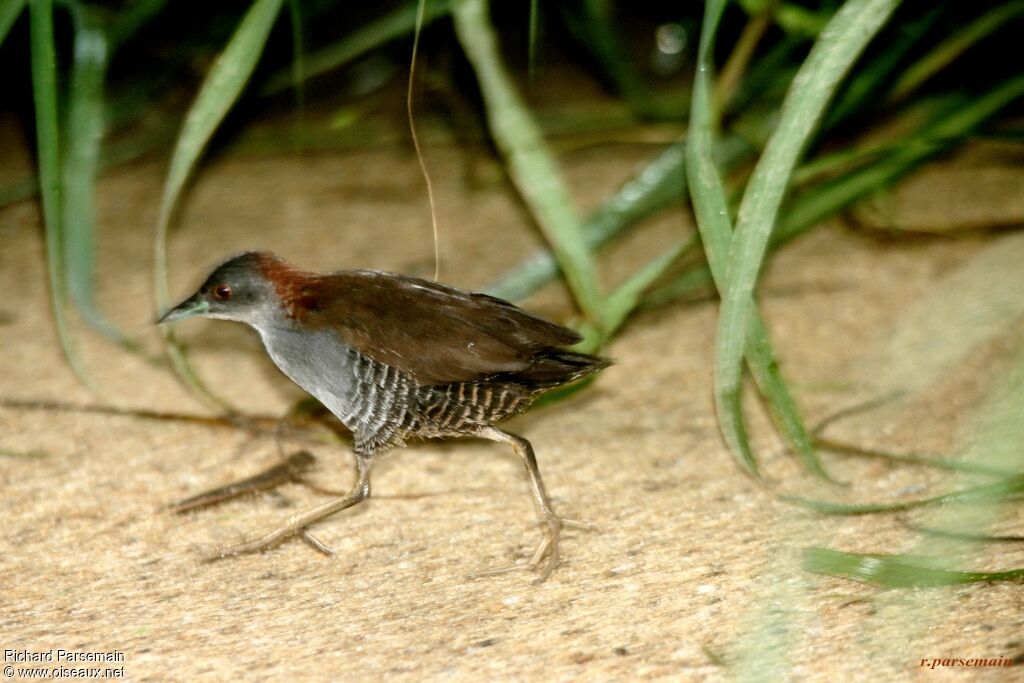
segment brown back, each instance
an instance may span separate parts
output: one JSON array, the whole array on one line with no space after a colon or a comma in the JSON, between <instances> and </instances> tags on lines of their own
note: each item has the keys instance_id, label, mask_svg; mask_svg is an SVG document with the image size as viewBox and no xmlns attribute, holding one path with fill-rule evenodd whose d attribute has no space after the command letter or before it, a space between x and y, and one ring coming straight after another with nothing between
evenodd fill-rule
<instances>
[{"instance_id":1,"label":"brown back","mask_svg":"<svg viewBox=\"0 0 1024 683\"><path fill-rule=\"evenodd\" d=\"M292 312L296 318L311 326L336 329L346 343L371 358L408 374L420 385L435 385L469 381L496 374L527 372L547 355L581 340L576 332L533 315L503 300L412 277L369 270L355 270L308 278L292 296Z\"/></svg>"}]
</instances>

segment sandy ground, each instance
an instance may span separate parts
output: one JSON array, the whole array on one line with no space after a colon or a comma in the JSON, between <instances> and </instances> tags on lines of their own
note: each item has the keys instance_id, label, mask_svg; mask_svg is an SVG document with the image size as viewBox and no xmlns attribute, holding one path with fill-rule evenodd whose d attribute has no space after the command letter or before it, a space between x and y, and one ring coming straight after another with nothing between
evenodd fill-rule
<instances>
[{"instance_id":1,"label":"sandy ground","mask_svg":"<svg viewBox=\"0 0 1024 683\"><path fill-rule=\"evenodd\" d=\"M132 417L0 408L0 591L0 649L120 652L129 680L669 680L1006 680L1021 669L923 669L925 657L1020 657L1024 651L1024 595L1018 583L894 592L800 571L799 550L812 544L863 552L903 552L920 542L896 516L827 518L781 503L740 472L721 443L710 398L715 302L667 306L638 317L606 352L618 361L587 392L509 424L532 441L559 511L597 525L599 532L569 532L563 542L564 566L539 587L527 571L474 580L466 574L525 558L539 539L525 478L513 456L495 444L470 441L415 445L384 458L373 472L375 500L319 524L315 534L338 552L328 559L295 540L263 554L203 565L199 551L266 527L322 497L296 484L180 517L159 509L166 503L266 468L279 458L274 442L233 429ZM174 296L185 295L223 256L247 248L269 248L308 268L373 267L427 275L432 268L431 227L415 159L404 149L297 158L223 159L206 166L181 212L171 243ZM902 239L833 225L793 244L772 260L763 285L763 306L787 375L811 423L873 394L894 322L919 299L1008 235ZM28 202L0 211L0 397L202 414L206 411L169 376L78 328L98 399L76 383L60 357L50 316L37 208ZM438 185L443 280L467 287L483 285L538 243L515 196L497 179L466 189L465 153L433 148L429 158ZM102 180L99 303L114 321L156 351L149 246L164 167L141 163ZM836 428L842 438L903 450L953 452L968 424L977 384L998 369L1001 352L989 344L902 401ZM180 327L196 365L220 395L247 412L279 415L302 394L270 365L251 330L218 321L195 321ZM826 463L847 486L824 485L801 473L751 401L752 428L770 480L782 488L832 500L887 501L942 492L950 482L937 473L874 460L830 457ZM591 206L628 176L651 149L616 146L575 153L563 160L582 209ZM690 228L682 212L662 216L613 249L606 269L611 283ZM973 153L935 167L926 178L936 196L961 191L984 202L983 188L962 188L967 168L983 168L1020 187L1022 174L991 154ZM353 474L345 446L319 444L317 482L343 489ZM985 549L967 563L974 569L1024 566L1020 545ZM563 292L552 286L526 303L534 310L564 320L570 312ZM928 213L902 216L909 225L927 223ZM899 210L913 214L913 204L901 193ZM1020 533L1019 513L1003 533Z\"/></svg>"}]
</instances>

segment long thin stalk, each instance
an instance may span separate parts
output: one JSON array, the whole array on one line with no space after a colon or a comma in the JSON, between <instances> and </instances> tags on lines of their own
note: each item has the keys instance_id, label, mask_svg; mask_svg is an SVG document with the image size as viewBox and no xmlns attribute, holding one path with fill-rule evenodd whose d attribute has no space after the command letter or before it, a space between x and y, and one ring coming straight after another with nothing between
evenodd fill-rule
<instances>
[{"instance_id":1,"label":"long thin stalk","mask_svg":"<svg viewBox=\"0 0 1024 683\"><path fill-rule=\"evenodd\" d=\"M27 0L10 0L0 4L0 45L2 45L15 21L26 6Z\"/></svg>"},{"instance_id":2,"label":"long thin stalk","mask_svg":"<svg viewBox=\"0 0 1024 683\"><path fill-rule=\"evenodd\" d=\"M838 85L871 39L884 24L900 0L848 0L825 28L795 79L783 104L780 120L748 184L738 215L736 232L729 244L727 285L724 291L716 341L715 380L715 399L726 442L733 453L747 462L752 458L742 426L740 399L743 358L752 330L757 332L753 292L776 217L795 165Z\"/></svg>"},{"instance_id":3,"label":"long thin stalk","mask_svg":"<svg viewBox=\"0 0 1024 683\"><path fill-rule=\"evenodd\" d=\"M38 151L39 180L46 231L46 247L52 308L59 340L65 356L72 370L84 385L91 386L68 326L66 304L66 289L64 251L64 230L62 210L63 184L61 174L56 65L52 1L48 0L31 0L29 4L30 16L31 65Z\"/></svg>"},{"instance_id":4,"label":"long thin stalk","mask_svg":"<svg viewBox=\"0 0 1024 683\"><path fill-rule=\"evenodd\" d=\"M309 55L304 61L301 71L301 79L305 81L322 75L348 64L372 50L396 39L412 33L416 27L417 15L417 3L403 3L399 7L340 39L336 42ZM261 90L261 95L273 95L295 86L295 73L293 68L272 73ZM423 21L424 26L448 14L450 10L449 0L429 0L425 2Z\"/></svg>"},{"instance_id":5,"label":"long thin stalk","mask_svg":"<svg viewBox=\"0 0 1024 683\"><path fill-rule=\"evenodd\" d=\"M593 259L582 233L581 224L566 186L540 131L502 64L484 0L456 0L453 4L453 16L459 41L475 71L484 97L490 131L507 161L511 177L552 248L577 304L586 317L599 328L604 326L603 300Z\"/></svg>"},{"instance_id":6,"label":"long thin stalk","mask_svg":"<svg viewBox=\"0 0 1024 683\"><path fill-rule=\"evenodd\" d=\"M712 155L716 125L710 72L714 37L725 3L719 0L707 1L698 57L698 69L694 84L687 164L691 197L711 274L720 292L728 286L726 260L732 238L732 231L724 185ZM745 342L745 352L748 364L777 421L787 440L810 471L823 478L827 477L794 402L781 375L763 322L755 310L750 313L753 320ZM733 410L719 412L720 424L734 455L749 472L758 477L757 463L748 441L737 398Z\"/></svg>"},{"instance_id":7,"label":"long thin stalk","mask_svg":"<svg viewBox=\"0 0 1024 683\"><path fill-rule=\"evenodd\" d=\"M164 188L154 240L154 286L157 314L166 311L170 304L168 281L167 238L171 218L185 184L207 144L248 81L264 48L271 28L277 19L283 0L255 0L222 53L215 62L190 108L177 141ZM162 330L168 352L178 375L192 391L209 403L233 413L232 408L208 389L192 368L171 330Z\"/></svg>"}]
</instances>

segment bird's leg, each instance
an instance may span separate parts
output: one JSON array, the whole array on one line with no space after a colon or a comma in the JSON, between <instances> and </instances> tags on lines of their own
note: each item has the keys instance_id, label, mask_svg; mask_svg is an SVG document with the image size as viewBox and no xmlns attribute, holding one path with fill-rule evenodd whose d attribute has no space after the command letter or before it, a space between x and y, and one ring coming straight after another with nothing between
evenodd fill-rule
<instances>
[{"instance_id":1,"label":"bird's leg","mask_svg":"<svg viewBox=\"0 0 1024 683\"><path fill-rule=\"evenodd\" d=\"M559 517L554 511L542 480L532 446L525 438L501 430L491 426L482 429L476 434L483 438L509 444L523 463L530 478L531 490L543 528L544 536L527 566L540 569L540 574L534 583L541 583L547 579L560 562L559 548L560 532L565 526L592 529L589 525ZM520 565L514 565L509 567L483 571L474 576L493 575L518 569ZM546 556L547 560L541 568L541 563Z\"/></svg>"},{"instance_id":2,"label":"bird's leg","mask_svg":"<svg viewBox=\"0 0 1024 683\"><path fill-rule=\"evenodd\" d=\"M223 546L206 555L203 559L210 561L237 555L262 551L293 535L300 535L322 552L332 554L330 548L308 533L305 528L320 520L359 503L370 496L370 460L357 454L356 459L358 476L356 486L346 495L330 500L289 518L284 524L267 533L233 544Z\"/></svg>"}]
</instances>

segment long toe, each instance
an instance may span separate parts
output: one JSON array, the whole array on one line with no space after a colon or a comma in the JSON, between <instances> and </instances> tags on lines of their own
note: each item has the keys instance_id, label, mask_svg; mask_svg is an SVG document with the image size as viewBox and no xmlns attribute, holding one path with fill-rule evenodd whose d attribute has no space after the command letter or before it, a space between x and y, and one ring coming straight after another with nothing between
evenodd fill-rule
<instances>
[{"instance_id":1,"label":"long toe","mask_svg":"<svg viewBox=\"0 0 1024 683\"><path fill-rule=\"evenodd\" d=\"M562 528L573 529L592 532L597 532L601 529L596 525L588 522L565 518L558 518Z\"/></svg>"},{"instance_id":2,"label":"long toe","mask_svg":"<svg viewBox=\"0 0 1024 683\"><path fill-rule=\"evenodd\" d=\"M530 564L535 569L539 570L539 576L533 581L535 585L545 582L559 565L561 561L559 550L560 534L563 522L560 518L545 523L545 535L534 554Z\"/></svg>"},{"instance_id":3,"label":"long toe","mask_svg":"<svg viewBox=\"0 0 1024 683\"><path fill-rule=\"evenodd\" d=\"M305 529L299 529L289 533L285 533L279 528L261 535L255 535L235 543L223 545L203 553L202 558L204 562L210 562L235 556L260 552L276 545L288 537L303 533ZM322 546L328 547L317 540Z\"/></svg>"},{"instance_id":4,"label":"long toe","mask_svg":"<svg viewBox=\"0 0 1024 683\"><path fill-rule=\"evenodd\" d=\"M561 557L559 552L560 536L561 530L567 521L557 517L543 522L544 535L529 561L514 564L503 567L483 570L469 574L467 578L473 579L494 576L515 571L524 570L538 571L538 576L532 583L539 584L547 580L553 572L561 563Z\"/></svg>"}]
</instances>

